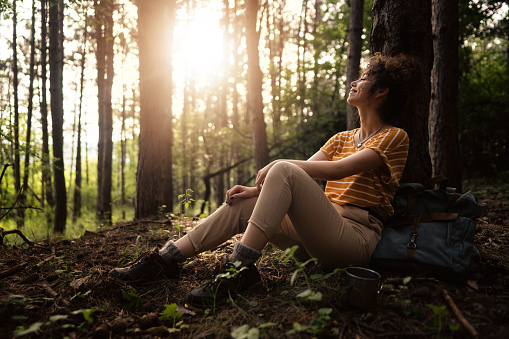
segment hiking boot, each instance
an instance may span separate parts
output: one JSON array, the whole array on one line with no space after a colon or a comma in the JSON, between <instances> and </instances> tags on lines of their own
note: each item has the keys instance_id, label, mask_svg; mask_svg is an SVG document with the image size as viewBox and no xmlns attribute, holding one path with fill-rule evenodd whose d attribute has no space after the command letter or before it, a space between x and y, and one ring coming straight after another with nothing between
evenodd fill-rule
<instances>
[{"instance_id":1,"label":"hiking boot","mask_svg":"<svg viewBox=\"0 0 509 339\"><path fill-rule=\"evenodd\" d=\"M254 264L247 266L240 266L240 262L233 263L226 256L219 268L219 274L215 275L209 282L199 287L192 290L187 296L187 301L191 304L197 306L214 306L247 290L261 284L261 278L259 272Z\"/></svg>"},{"instance_id":2,"label":"hiking boot","mask_svg":"<svg viewBox=\"0 0 509 339\"><path fill-rule=\"evenodd\" d=\"M114 268L109 272L109 276L125 281L148 280L152 280L163 277L171 279L179 277L179 268L176 261L164 258L159 253L159 248L155 247L151 252L147 251L142 254L130 265L124 268Z\"/></svg>"}]
</instances>

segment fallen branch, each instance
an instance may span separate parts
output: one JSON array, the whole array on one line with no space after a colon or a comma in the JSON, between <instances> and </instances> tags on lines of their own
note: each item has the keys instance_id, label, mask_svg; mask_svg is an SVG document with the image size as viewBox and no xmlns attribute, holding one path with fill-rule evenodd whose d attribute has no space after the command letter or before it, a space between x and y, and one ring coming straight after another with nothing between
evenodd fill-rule
<instances>
[{"instance_id":1,"label":"fallen branch","mask_svg":"<svg viewBox=\"0 0 509 339\"><path fill-rule=\"evenodd\" d=\"M4 278L8 277L22 270L26 267L27 263L21 263L23 264L19 264L3 272L0 272L0 280Z\"/></svg>"},{"instance_id":2,"label":"fallen branch","mask_svg":"<svg viewBox=\"0 0 509 339\"><path fill-rule=\"evenodd\" d=\"M5 235L12 234L18 234L27 244L31 245L35 244L27 238L20 230L14 230L4 231L4 229L0 227L0 245L3 245L3 242Z\"/></svg>"},{"instance_id":3,"label":"fallen branch","mask_svg":"<svg viewBox=\"0 0 509 339\"><path fill-rule=\"evenodd\" d=\"M478 338L478 333L475 329L464 317L452 299L447 291L448 290L443 289L442 292L443 295L450 308L463 326L469 333L472 338Z\"/></svg>"}]
</instances>

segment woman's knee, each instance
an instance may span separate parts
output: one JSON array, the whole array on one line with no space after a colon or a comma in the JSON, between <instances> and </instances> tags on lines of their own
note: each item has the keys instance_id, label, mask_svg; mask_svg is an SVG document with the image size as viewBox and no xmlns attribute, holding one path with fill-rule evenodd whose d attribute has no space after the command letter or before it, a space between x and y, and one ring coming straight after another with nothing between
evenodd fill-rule
<instances>
[{"instance_id":1,"label":"woman's knee","mask_svg":"<svg viewBox=\"0 0 509 339\"><path fill-rule=\"evenodd\" d=\"M268 174L269 176L272 172L273 175L277 173L281 174L285 176L292 175L301 175L306 174L306 172L296 165L286 161L280 161L273 165Z\"/></svg>"}]
</instances>

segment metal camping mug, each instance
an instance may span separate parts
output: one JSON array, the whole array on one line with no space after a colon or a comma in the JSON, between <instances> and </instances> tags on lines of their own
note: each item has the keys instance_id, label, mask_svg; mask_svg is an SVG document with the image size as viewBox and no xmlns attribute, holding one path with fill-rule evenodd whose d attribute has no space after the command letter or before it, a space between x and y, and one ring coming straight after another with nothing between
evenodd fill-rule
<instances>
[{"instance_id":1,"label":"metal camping mug","mask_svg":"<svg viewBox=\"0 0 509 339\"><path fill-rule=\"evenodd\" d=\"M381 278L380 274L370 269L359 267L350 267L346 269L348 287L346 296L348 304L357 308L367 308L376 306L379 291L381 287Z\"/></svg>"}]
</instances>

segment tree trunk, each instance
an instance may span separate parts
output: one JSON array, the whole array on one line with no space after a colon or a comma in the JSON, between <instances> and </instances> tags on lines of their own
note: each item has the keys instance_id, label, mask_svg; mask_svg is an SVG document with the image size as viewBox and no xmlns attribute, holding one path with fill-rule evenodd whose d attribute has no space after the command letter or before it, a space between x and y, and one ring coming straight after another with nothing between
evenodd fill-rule
<instances>
[{"instance_id":1,"label":"tree trunk","mask_svg":"<svg viewBox=\"0 0 509 339\"><path fill-rule=\"evenodd\" d=\"M55 196L56 204L54 224L54 233L61 233L65 230L67 213L67 198L66 191L63 152L63 50L63 25L64 3L59 1L52 4L49 9L49 38L50 42L49 49L50 71L50 83L52 126L53 148L54 164L53 162Z\"/></svg>"},{"instance_id":2,"label":"tree trunk","mask_svg":"<svg viewBox=\"0 0 509 339\"><path fill-rule=\"evenodd\" d=\"M77 222L76 221L81 215L81 201L82 173L81 150L81 128L82 106L83 100L84 78L85 69L86 51L86 46L88 35L88 19L86 15L86 8L85 11L85 24L83 36L83 41L81 55L81 61L80 66L81 70L80 77L80 89L79 106L78 113L77 136L76 161L76 165L75 182L73 200L73 222Z\"/></svg>"},{"instance_id":3,"label":"tree trunk","mask_svg":"<svg viewBox=\"0 0 509 339\"><path fill-rule=\"evenodd\" d=\"M26 131L25 156L24 164L23 187L29 187L28 181L29 173L30 153L31 131L33 111L33 101L34 87L35 69L34 71L35 63L35 15L36 9L35 4L35 0L33 0L32 5L31 30L30 47L29 81L28 108L27 114ZM24 188L20 193L20 198L19 202L20 206L26 206L26 191Z\"/></svg>"},{"instance_id":4,"label":"tree trunk","mask_svg":"<svg viewBox=\"0 0 509 339\"><path fill-rule=\"evenodd\" d=\"M462 186L458 136L458 91L459 69L458 44L458 31L459 27L458 0L440 1L432 0L432 18L434 62L431 77L431 94L429 123L430 127L430 152L434 177L441 173L449 179L449 185L461 190Z\"/></svg>"},{"instance_id":5,"label":"tree trunk","mask_svg":"<svg viewBox=\"0 0 509 339\"><path fill-rule=\"evenodd\" d=\"M12 66L13 76L13 85L14 107L14 164L13 169L15 189L15 193L19 198L15 199L18 201L22 197L21 186L20 152L21 152L20 146L19 129L19 110L18 87L18 69L17 46L17 15L16 0L13 3L13 40L12 44L13 50L13 62ZM17 227L20 228L24 226L24 211L21 207L14 210Z\"/></svg>"},{"instance_id":6,"label":"tree trunk","mask_svg":"<svg viewBox=\"0 0 509 339\"><path fill-rule=\"evenodd\" d=\"M47 106L48 108L46 92L47 93L47 17L47 0L41 0L41 61L41 102L40 106L41 114L42 136L42 189L43 193L41 199L41 207L44 207L45 199L49 206L53 206L54 202L52 181L51 174L49 143L48 122L47 117L48 115ZM48 216L52 214L49 212Z\"/></svg>"},{"instance_id":7,"label":"tree trunk","mask_svg":"<svg viewBox=\"0 0 509 339\"><path fill-rule=\"evenodd\" d=\"M400 126L407 131L410 139L410 148L407 163L403 173L402 182L414 181L423 182L431 177L431 162L429 154L428 135L428 126L430 87L429 79L433 61L431 31L431 0L419 1L393 0L394 1L375 0L373 4L373 23L371 37L371 53L380 52L385 55L395 55L403 53L416 58L422 68L422 73L424 78L423 85L410 101L407 106L406 116L402 120Z\"/></svg>"},{"instance_id":8,"label":"tree trunk","mask_svg":"<svg viewBox=\"0 0 509 339\"><path fill-rule=\"evenodd\" d=\"M263 75L260 68L259 61L258 47L259 41L259 33L256 29L258 7L259 5L258 0L246 1L246 38L248 61L247 83L248 93L248 98L247 109L250 119L253 142L255 169L259 170L269 163L269 157L267 140L266 125L264 118L263 110L262 87Z\"/></svg>"},{"instance_id":9,"label":"tree trunk","mask_svg":"<svg viewBox=\"0 0 509 339\"><path fill-rule=\"evenodd\" d=\"M113 45L114 41L113 32L113 17L114 5L113 0L95 0L96 21L97 57L98 79L98 102L99 124L98 159L98 185L96 213L99 220L108 224L111 223L112 208L111 203L112 175L112 150L113 146L112 139L112 106L111 102L113 78L114 74L113 69Z\"/></svg>"},{"instance_id":10,"label":"tree trunk","mask_svg":"<svg viewBox=\"0 0 509 339\"><path fill-rule=\"evenodd\" d=\"M348 46L347 74L345 94L348 98L351 82L355 80L359 75L360 64L362 48L363 15L364 11L364 0L350 0L350 11L348 37L349 39ZM356 107L347 103L346 102L347 116L347 129L350 130L359 127L359 121Z\"/></svg>"},{"instance_id":11,"label":"tree trunk","mask_svg":"<svg viewBox=\"0 0 509 339\"><path fill-rule=\"evenodd\" d=\"M174 22L175 1L159 0L145 0L137 3L138 9L140 76L140 120L139 153L136 188L135 213L135 218L142 218L157 215L161 207L166 206L165 210L172 210L172 154L171 95L171 61L169 57L171 53ZM161 50L161 46L167 46L167 50Z\"/></svg>"}]
</instances>

